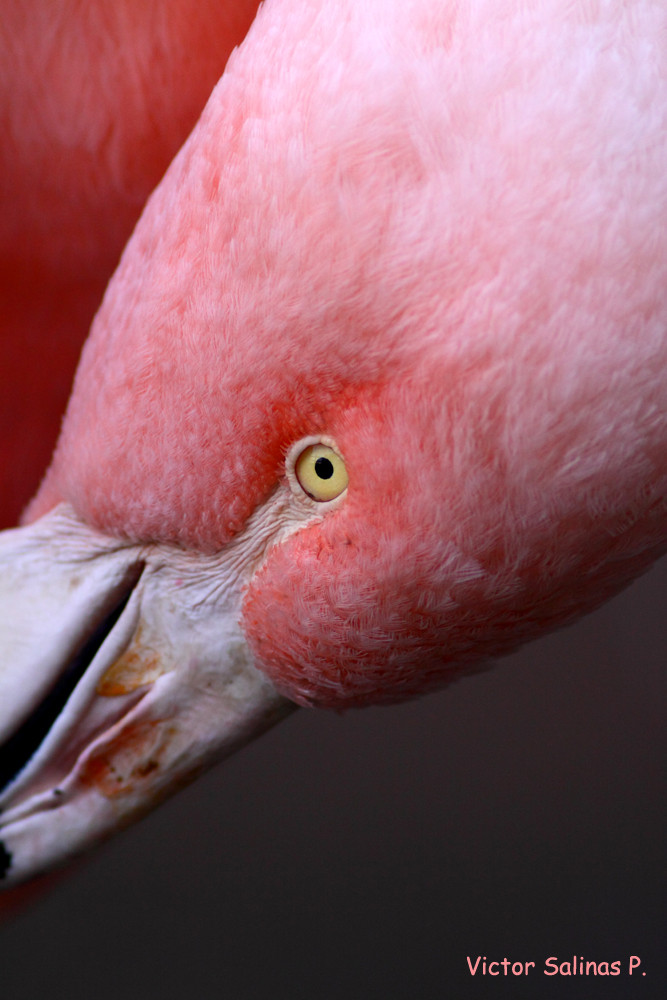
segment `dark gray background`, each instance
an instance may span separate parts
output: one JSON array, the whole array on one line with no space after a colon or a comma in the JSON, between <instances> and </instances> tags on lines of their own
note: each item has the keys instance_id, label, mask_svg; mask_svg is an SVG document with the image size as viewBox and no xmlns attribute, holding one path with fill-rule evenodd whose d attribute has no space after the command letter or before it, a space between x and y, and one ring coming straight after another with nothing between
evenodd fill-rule
<instances>
[{"instance_id":1,"label":"dark gray background","mask_svg":"<svg viewBox=\"0 0 667 1000\"><path fill-rule=\"evenodd\" d=\"M655 998L667 996L664 887L664 664L667 647L667 563L663 563L597 614L508 658L487 674L470 678L435 696L393 708L334 714L302 710L86 861L51 891L0 929L0 1000L152 1000L199 1000L389 998L416 1000L483 998ZM550 954L563 961L576 954L592 960L623 960L622 977L545 977L540 970ZM465 955L537 961L528 979L469 977ZM646 976L624 974L629 954L641 956Z\"/></svg>"}]
</instances>

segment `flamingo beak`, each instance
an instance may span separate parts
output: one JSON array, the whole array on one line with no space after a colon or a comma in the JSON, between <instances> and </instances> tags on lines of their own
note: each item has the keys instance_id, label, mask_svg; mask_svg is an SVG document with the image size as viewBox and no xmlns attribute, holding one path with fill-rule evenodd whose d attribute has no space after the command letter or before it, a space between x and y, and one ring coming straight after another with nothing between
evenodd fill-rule
<instances>
[{"instance_id":1,"label":"flamingo beak","mask_svg":"<svg viewBox=\"0 0 667 1000\"><path fill-rule=\"evenodd\" d=\"M133 821L212 764L266 730L294 708L253 665L239 622L245 564L234 544L212 557L162 545L137 545L113 539L85 526L63 505L31 525L0 533L0 887L12 885L59 865Z\"/></svg>"}]
</instances>

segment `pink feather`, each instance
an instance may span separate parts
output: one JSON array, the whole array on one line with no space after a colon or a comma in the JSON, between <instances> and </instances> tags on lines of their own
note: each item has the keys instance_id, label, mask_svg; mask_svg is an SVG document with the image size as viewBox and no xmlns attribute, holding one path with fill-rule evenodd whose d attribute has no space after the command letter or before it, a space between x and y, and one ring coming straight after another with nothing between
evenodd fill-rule
<instances>
[{"instance_id":1,"label":"pink feather","mask_svg":"<svg viewBox=\"0 0 667 1000\"><path fill-rule=\"evenodd\" d=\"M667 226L665 9L660 3L586 5L490 3L458 5L278 2L264 6L214 92L197 126L150 201L105 298L86 346L54 462L28 517L35 518L63 499L90 525L130 539L163 541L212 552L227 544L279 481L287 447L303 434L331 434L348 464L351 485L345 506L271 550L247 591L243 620L258 664L295 701L333 706L395 700L442 685L465 669L592 609L638 575L665 550L667 463Z\"/></svg>"}]
</instances>

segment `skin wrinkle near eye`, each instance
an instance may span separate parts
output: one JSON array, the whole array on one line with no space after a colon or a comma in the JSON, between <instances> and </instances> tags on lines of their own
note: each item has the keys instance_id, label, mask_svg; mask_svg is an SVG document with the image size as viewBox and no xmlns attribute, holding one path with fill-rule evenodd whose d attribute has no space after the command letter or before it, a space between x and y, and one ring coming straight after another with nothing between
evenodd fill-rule
<instances>
[{"instance_id":1,"label":"skin wrinkle near eye","mask_svg":"<svg viewBox=\"0 0 667 1000\"><path fill-rule=\"evenodd\" d=\"M296 490L290 482L284 480L279 482L269 497L249 518L243 531L232 540L222 554L215 556L199 555L193 562L193 554L189 553L187 559L183 559L182 585L201 587L202 579L209 579L212 585L198 603L204 605L215 601L237 575L242 578L246 586L262 566L270 552L293 534L322 520L323 516L339 504L340 496L329 502L317 502L306 495L298 484ZM182 553L182 549L174 549L174 555ZM213 570L216 561L220 565Z\"/></svg>"}]
</instances>

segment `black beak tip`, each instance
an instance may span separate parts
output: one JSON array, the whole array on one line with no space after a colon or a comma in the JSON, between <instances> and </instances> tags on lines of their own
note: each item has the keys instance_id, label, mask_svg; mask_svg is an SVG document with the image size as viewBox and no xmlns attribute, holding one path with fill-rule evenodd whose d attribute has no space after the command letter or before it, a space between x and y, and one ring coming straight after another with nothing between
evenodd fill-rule
<instances>
[{"instance_id":1,"label":"black beak tip","mask_svg":"<svg viewBox=\"0 0 667 1000\"><path fill-rule=\"evenodd\" d=\"M0 881L4 878L10 869L12 861L12 856L7 850L4 844L0 840Z\"/></svg>"}]
</instances>

